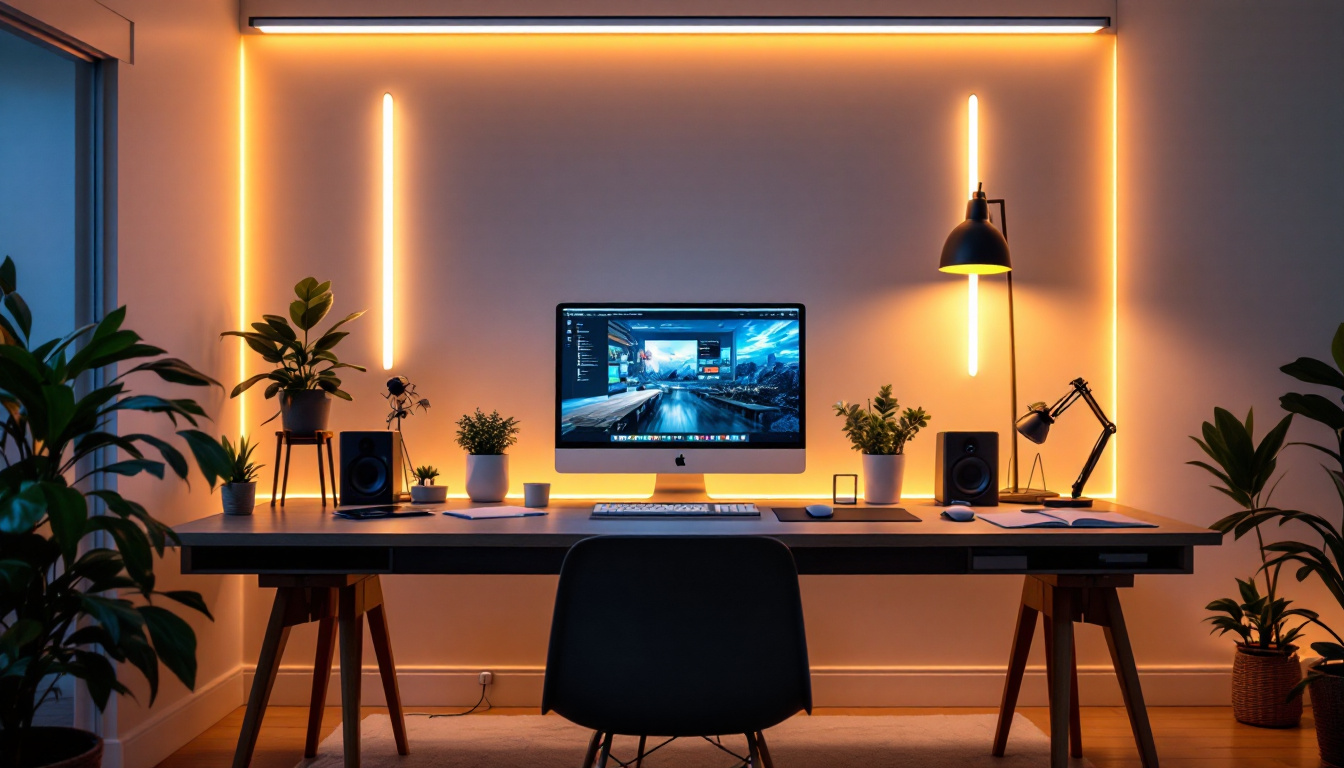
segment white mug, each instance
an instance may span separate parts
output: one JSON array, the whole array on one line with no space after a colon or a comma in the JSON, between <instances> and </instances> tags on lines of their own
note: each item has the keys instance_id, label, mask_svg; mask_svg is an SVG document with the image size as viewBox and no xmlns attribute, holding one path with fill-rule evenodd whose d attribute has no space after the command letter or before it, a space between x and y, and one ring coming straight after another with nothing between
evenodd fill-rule
<instances>
[{"instance_id":1,"label":"white mug","mask_svg":"<svg viewBox=\"0 0 1344 768\"><path fill-rule=\"evenodd\" d=\"M524 503L526 507L533 508L543 508L549 505L550 483L524 483L523 487L524 491Z\"/></svg>"}]
</instances>

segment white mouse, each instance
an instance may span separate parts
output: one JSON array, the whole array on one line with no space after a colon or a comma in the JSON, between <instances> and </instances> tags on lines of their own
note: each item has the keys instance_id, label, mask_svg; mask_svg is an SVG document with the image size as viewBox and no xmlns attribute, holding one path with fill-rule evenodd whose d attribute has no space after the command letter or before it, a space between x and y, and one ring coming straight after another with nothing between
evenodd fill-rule
<instances>
[{"instance_id":1,"label":"white mouse","mask_svg":"<svg viewBox=\"0 0 1344 768\"><path fill-rule=\"evenodd\" d=\"M828 518L833 516L833 510L831 506L822 504L814 504L806 507L806 511L809 516L819 518Z\"/></svg>"}]
</instances>

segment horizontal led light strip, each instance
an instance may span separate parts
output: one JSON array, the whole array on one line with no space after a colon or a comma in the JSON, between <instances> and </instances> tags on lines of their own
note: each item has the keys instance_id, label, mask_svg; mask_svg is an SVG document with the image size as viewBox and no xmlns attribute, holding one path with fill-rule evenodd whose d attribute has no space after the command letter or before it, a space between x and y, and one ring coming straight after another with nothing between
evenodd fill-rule
<instances>
[{"instance_id":1,"label":"horizontal led light strip","mask_svg":"<svg viewBox=\"0 0 1344 768\"><path fill-rule=\"evenodd\" d=\"M265 33L294 34L1091 34L1111 26L1109 17L795 17L580 17L560 16L552 17L252 17L249 25Z\"/></svg>"}]
</instances>

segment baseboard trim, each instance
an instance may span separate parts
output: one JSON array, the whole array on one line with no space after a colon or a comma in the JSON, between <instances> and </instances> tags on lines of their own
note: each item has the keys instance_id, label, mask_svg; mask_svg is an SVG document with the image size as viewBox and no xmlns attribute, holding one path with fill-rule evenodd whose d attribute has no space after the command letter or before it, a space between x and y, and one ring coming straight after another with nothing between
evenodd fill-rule
<instances>
[{"instance_id":1,"label":"baseboard trim","mask_svg":"<svg viewBox=\"0 0 1344 768\"><path fill-rule=\"evenodd\" d=\"M197 688L188 698L171 706L163 706L148 719L129 732L104 741L103 768L152 768L240 706L245 703L244 678L251 678L251 670L240 666Z\"/></svg>"},{"instance_id":2,"label":"baseboard trim","mask_svg":"<svg viewBox=\"0 0 1344 768\"><path fill-rule=\"evenodd\" d=\"M999 706L1005 669L996 667L913 666L909 667L814 667L812 671L814 702L817 706L855 707L876 706ZM488 668L494 675L487 695L495 706L539 707L544 673L542 666L493 667L407 666L398 668L398 681L404 705L411 707L469 707L481 696L477 673ZM1214 706L1229 704L1231 667L1227 666L1161 666L1139 667L1145 699L1149 706ZM1109 666L1079 668L1080 699L1085 706L1119 706L1123 703L1115 677ZM281 666L271 697L273 705L306 706L311 692L311 667ZM1025 706L1047 705L1044 667L1028 667L1019 703ZM363 669L362 692L364 706L378 706L385 702L375 666ZM327 692L327 705L339 706L339 679L334 673ZM250 687L254 674L251 668L244 671L244 685Z\"/></svg>"}]
</instances>

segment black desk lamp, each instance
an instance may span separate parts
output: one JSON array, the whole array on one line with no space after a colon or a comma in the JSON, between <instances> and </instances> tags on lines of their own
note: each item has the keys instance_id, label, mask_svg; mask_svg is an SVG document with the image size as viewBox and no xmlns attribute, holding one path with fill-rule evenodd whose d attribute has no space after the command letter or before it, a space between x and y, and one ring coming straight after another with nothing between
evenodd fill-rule
<instances>
[{"instance_id":1,"label":"black desk lamp","mask_svg":"<svg viewBox=\"0 0 1344 768\"><path fill-rule=\"evenodd\" d=\"M1080 377L1070 382L1072 390L1048 408L1044 402L1033 403L1026 414L1016 421L1016 432L1037 444L1045 443L1050 427L1064 411L1079 399L1084 400L1102 425L1103 429L1078 478L1073 485L1071 498L1048 498L1042 501L1045 506L1058 507L1092 507L1092 500L1082 497L1083 488L1094 469L1110 438L1117 431L1116 426L1105 414L1094 397L1086 381Z\"/></svg>"},{"instance_id":2,"label":"black desk lamp","mask_svg":"<svg viewBox=\"0 0 1344 768\"><path fill-rule=\"evenodd\" d=\"M944 272L965 275L983 275L1004 274L1007 281L1009 315L1011 400L1010 416L1015 422L1018 414L1012 268L1007 241L1006 204L1003 199L987 200L981 184L968 203L966 219L951 232L943 247L939 269ZM998 501L1014 503L1041 503L1045 497L1059 495L1049 491L1021 488L1019 482L1019 472L1017 431L1012 431L1010 469L1010 486L999 492ZM999 205L1002 232L994 226L989 215L989 204Z\"/></svg>"}]
</instances>

